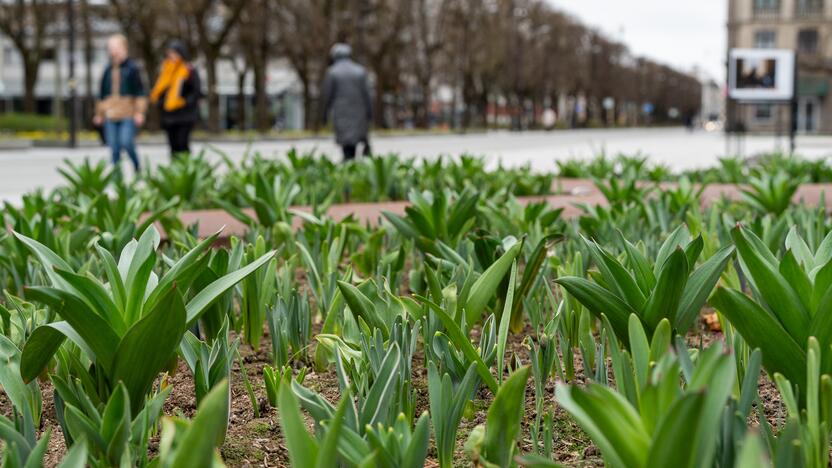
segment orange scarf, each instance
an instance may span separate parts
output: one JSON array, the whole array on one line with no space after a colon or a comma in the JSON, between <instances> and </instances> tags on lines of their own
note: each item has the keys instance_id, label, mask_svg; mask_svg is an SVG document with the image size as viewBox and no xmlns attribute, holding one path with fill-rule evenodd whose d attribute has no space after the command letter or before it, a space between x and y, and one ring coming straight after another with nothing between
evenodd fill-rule
<instances>
[{"instance_id":1,"label":"orange scarf","mask_svg":"<svg viewBox=\"0 0 832 468\"><path fill-rule=\"evenodd\" d=\"M186 101L181 95L181 90L183 82L188 79L190 72L189 67L181 60L164 60L160 74L150 94L151 101L155 103L159 100L163 93L167 91L163 105L164 111L171 112L180 109L186 105Z\"/></svg>"}]
</instances>

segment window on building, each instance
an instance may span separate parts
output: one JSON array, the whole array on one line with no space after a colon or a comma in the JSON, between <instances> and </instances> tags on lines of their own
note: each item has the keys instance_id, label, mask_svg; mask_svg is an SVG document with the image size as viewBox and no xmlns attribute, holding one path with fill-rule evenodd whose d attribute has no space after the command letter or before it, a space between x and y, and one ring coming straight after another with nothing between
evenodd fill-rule
<instances>
[{"instance_id":1,"label":"window on building","mask_svg":"<svg viewBox=\"0 0 832 468\"><path fill-rule=\"evenodd\" d=\"M808 17L822 15L824 10L824 0L796 0L795 5L795 15L798 17Z\"/></svg>"},{"instance_id":2,"label":"window on building","mask_svg":"<svg viewBox=\"0 0 832 468\"><path fill-rule=\"evenodd\" d=\"M17 50L11 46L5 46L3 52L3 60L5 65L15 65L19 63L18 57Z\"/></svg>"},{"instance_id":3,"label":"window on building","mask_svg":"<svg viewBox=\"0 0 832 468\"><path fill-rule=\"evenodd\" d=\"M754 0L753 7L755 16L775 16L779 13L780 7L780 0Z\"/></svg>"},{"instance_id":4,"label":"window on building","mask_svg":"<svg viewBox=\"0 0 832 468\"><path fill-rule=\"evenodd\" d=\"M779 9L779 0L754 0L754 5L755 9Z\"/></svg>"},{"instance_id":5,"label":"window on building","mask_svg":"<svg viewBox=\"0 0 832 468\"><path fill-rule=\"evenodd\" d=\"M776 32L772 30L760 30L755 33L754 44L754 48L762 48L767 49L776 47Z\"/></svg>"},{"instance_id":6,"label":"window on building","mask_svg":"<svg viewBox=\"0 0 832 468\"><path fill-rule=\"evenodd\" d=\"M47 61L52 61L56 60L57 54L57 52L55 48L45 48L42 53L42 57L41 55L42 60Z\"/></svg>"},{"instance_id":7,"label":"window on building","mask_svg":"<svg viewBox=\"0 0 832 468\"><path fill-rule=\"evenodd\" d=\"M754 116L755 120L760 121L769 121L773 118L774 114L774 106L771 104L758 104L754 106Z\"/></svg>"},{"instance_id":8,"label":"window on building","mask_svg":"<svg viewBox=\"0 0 832 468\"><path fill-rule=\"evenodd\" d=\"M817 29L803 29L798 32L798 51L805 53L815 53L818 51L819 35Z\"/></svg>"}]
</instances>

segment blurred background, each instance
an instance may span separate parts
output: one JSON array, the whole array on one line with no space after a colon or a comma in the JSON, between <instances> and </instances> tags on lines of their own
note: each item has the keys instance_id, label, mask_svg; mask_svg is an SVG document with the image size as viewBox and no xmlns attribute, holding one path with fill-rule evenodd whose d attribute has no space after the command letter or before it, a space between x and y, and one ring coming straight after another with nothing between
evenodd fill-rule
<instances>
[{"instance_id":1,"label":"blurred background","mask_svg":"<svg viewBox=\"0 0 832 468\"><path fill-rule=\"evenodd\" d=\"M803 133L832 133L832 99L829 94L832 71L832 2L825 0L706 0L684 4L652 0L271 0L0 0L0 131L8 135L68 130L74 117L80 130L89 128L99 79L108 60L105 48L107 36L121 32L129 38L132 57L142 64L147 84L155 81L167 42L175 37L187 43L201 72L206 99L202 102L200 129L210 133L255 131L287 134L319 131L321 124L318 99L332 44L341 40L353 46L355 58L372 72L375 129L465 130L470 129L540 129L688 125L713 131L741 123L744 130L755 132L784 132L789 108L768 104L738 106L724 103L725 59L729 47L784 48L799 50L800 70L798 124ZM159 121L151 109L147 129L156 130Z\"/></svg>"},{"instance_id":2,"label":"blurred background","mask_svg":"<svg viewBox=\"0 0 832 468\"><path fill-rule=\"evenodd\" d=\"M71 118L69 99L73 83L80 103L80 120L84 126L90 121L98 81L107 62L106 38L113 33L124 33L131 43L131 55L143 65L148 83L156 78L166 42L175 37L189 44L204 81L203 126L207 131L240 130L317 130L319 123L317 99L332 44L341 40L352 45L356 60L369 68L373 80L376 128L443 128L454 129L630 126L682 123L693 115L715 120L720 114L717 83L692 68L682 68L632 51L616 31L607 32L568 10L568 3L533 0L161 0L117 0L17 1L1 0L0 5L0 113L14 113L19 120L35 115ZM68 80L70 60L75 59L75 82ZM153 129L155 120L151 114L149 125ZM598 10L596 16L611 14Z\"/></svg>"}]
</instances>

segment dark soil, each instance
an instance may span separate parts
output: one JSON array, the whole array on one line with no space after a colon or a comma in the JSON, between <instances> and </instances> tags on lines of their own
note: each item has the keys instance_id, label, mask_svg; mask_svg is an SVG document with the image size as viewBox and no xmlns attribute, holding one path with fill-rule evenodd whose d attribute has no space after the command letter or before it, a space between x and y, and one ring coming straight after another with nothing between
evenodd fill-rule
<instances>
[{"instance_id":1,"label":"dark soil","mask_svg":"<svg viewBox=\"0 0 832 468\"><path fill-rule=\"evenodd\" d=\"M235 363L232 372L232 399L230 424L225 443L221 448L222 456L229 467L270 467L289 466L288 453L282 437L277 410L268 406L262 374L263 367L271 363L271 344L266 330L258 351L242 344L240 351L245 371L256 394L258 415L256 415L243 381L239 362ZM544 412L554 410L555 419L554 423L553 460L568 466L603 466L601 455L588 437L555 402L555 384L554 377L546 385L544 393ZM193 379L185 363L180 360L176 373L162 378L173 389L164 406L164 415L193 417L196 407ZM43 399L42 432L53 428L44 466L56 466L67 449L55 417L51 382L45 381L40 383ZM484 424L488 407L494 396L484 387L472 403L475 410L471 417L462 421L457 438L457 456L460 461L467 460L462 448L470 431L479 424ZM760 395L767 419L776 427L783 423L785 415L776 387L764 373L760 378ZM315 390L334 404L341 398L334 369L318 374L310 367L303 385ZM413 374L413 388L416 394L416 416L428 410L427 373L420 354L414 359ZM534 451L529 430L533 424L536 412L534 383L530 379L526 391L526 409L520 448L522 452ZM515 355L522 362L528 362L530 352L523 341L532 331L528 329L523 333L511 336L506 353L507 362L513 362ZM706 346L713 341L722 339L722 333L709 331L703 322L698 330L688 336L690 346ZM576 384L584 383L583 363L579 353L575 353ZM10 404L4 394L0 394L0 412L8 417L11 412ZM435 450L432 446L426 466L437 466ZM151 456L156 452L158 441L158 435L150 443ZM308 417L307 424L311 432L313 422ZM311 359L314 347L307 353Z\"/></svg>"}]
</instances>

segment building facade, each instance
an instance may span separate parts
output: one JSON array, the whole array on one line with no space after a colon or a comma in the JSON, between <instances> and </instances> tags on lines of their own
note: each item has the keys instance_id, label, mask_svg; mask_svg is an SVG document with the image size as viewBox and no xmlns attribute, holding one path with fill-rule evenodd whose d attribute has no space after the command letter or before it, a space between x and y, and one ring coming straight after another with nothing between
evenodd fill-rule
<instances>
[{"instance_id":1,"label":"building facade","mask_svg":"<svg viewBox=\"0 0 832 468\"><path fill-rule=\"evenodd\" d=\"M796 50L798 59L797 106L797 126L799 132L832 134L832 0L728 0L728 48L771 48ZM728 110L728 126L741 127L753 132L767 132L788 133L790 120L789 105L775 104L730 102Z\"/></svg>"}]
</instances>

